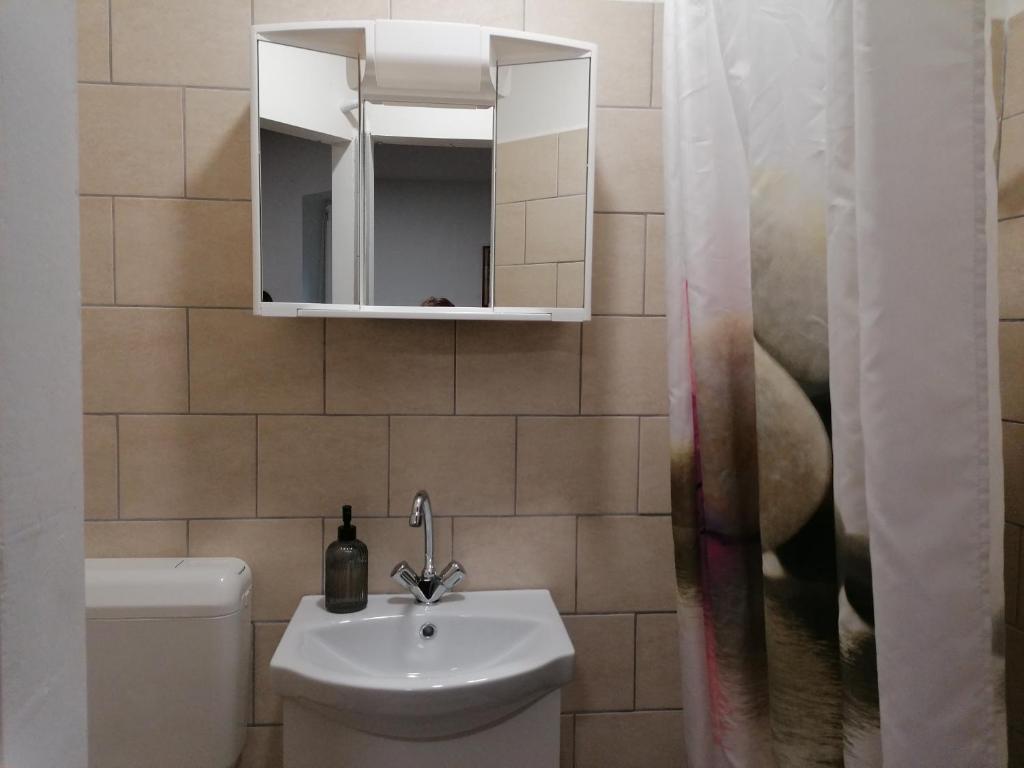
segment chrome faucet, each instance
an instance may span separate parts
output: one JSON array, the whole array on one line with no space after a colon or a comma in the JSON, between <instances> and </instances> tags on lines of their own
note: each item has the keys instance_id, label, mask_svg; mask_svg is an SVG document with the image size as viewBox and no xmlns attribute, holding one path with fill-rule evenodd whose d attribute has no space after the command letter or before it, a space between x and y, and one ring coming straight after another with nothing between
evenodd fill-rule
<instances>
[{"instance_id":1,"label":"chrome faucet","mask_svg":"<svg viewBox=\"0 0 1024 768\"><path fill-rule=\"evenodd\" d=\"M418 575L407 562L403 560L395 566L390 577L401 585L415 597L418 602L426 604L435 603L465 578L466 573L461 564L453 560L437 575L433 561L433 535L432 512L429 496L426 491L420 490L414 498L409 521L410 527L424 527L425 546L424 565L422 572Z\"/></svg>"}]
</instances>

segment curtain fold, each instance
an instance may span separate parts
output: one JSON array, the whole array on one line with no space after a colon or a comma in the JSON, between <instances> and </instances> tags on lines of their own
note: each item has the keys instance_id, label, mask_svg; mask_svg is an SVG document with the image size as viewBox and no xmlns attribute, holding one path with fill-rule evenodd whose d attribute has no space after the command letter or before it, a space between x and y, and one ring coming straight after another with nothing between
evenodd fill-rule
<instances>
[{"instance_id":1,"label":"curtain fold","mask_svg":"<svg viewBox=\"0 0 1024 768\"><path fill-rule=\"evenodd\" d=\"M686 748L691 766L941 766L979 768L1006 765L1002 643L1002 513L994 262L994 117L985 2L981 0L909 0L895 5L877 0L667 0L665 18L663 97L665 134L666 274L671 412L673 524L679 592Z\"/></svg>"}]
</instances>

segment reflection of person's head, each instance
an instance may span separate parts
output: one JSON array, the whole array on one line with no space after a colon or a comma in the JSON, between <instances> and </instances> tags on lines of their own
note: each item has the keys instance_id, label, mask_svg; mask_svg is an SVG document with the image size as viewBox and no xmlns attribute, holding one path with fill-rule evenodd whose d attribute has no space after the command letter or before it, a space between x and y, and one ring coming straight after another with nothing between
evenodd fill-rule
<instances>
[{"instance_id":1,"label":"reflection of person's head","mask_svg":"<svg viewBox=\"0 0 1024 768\"><path fill-rule=\"evenodd\" d=\"M453 307L455 306L448 298L431 296L421 301L421 306L436 307Z\"/></svg>"}]
</instances>

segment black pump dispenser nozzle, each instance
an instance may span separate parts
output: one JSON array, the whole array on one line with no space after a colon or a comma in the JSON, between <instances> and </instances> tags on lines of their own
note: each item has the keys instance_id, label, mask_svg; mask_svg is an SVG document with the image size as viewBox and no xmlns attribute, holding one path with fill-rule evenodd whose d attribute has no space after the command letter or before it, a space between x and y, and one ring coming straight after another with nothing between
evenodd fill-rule
<instances>
[{"instance_id":1,"label":"black pump dispenser nozzle","mask_svg":"<svg viewBox=\"0 0 1024 768\"><path fill-rule=\"evenodd\" d=\"M341 541L352 541L356 539L356 526L351 525L352 513L352 509L351 505L344 505L342 509L342 515L343 525L338 527L338 539Z\"/></svg>"}]
</instances>

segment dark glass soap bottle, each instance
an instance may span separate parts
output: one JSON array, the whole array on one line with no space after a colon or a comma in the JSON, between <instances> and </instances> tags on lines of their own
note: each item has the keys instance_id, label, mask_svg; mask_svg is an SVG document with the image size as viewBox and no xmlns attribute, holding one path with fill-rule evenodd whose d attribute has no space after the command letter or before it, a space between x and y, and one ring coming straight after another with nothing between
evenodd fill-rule
<instances>
[{"instance_id":1,"label":"dark glass soap bottle","mask_svg":"<svg viewBox=\"0 0 1024 768\"><path fill-rule=\"evenodd\" d=\"M364 609L367 604L368 554L367 546L356 538L356 527L351 524L352 510L351 505L344 505L343 510L343 525L338 528L338 540L331 543L326 550L325 559L325 600L327 610L333 613L350 613Z\"/></svg>"}]
</instances>

